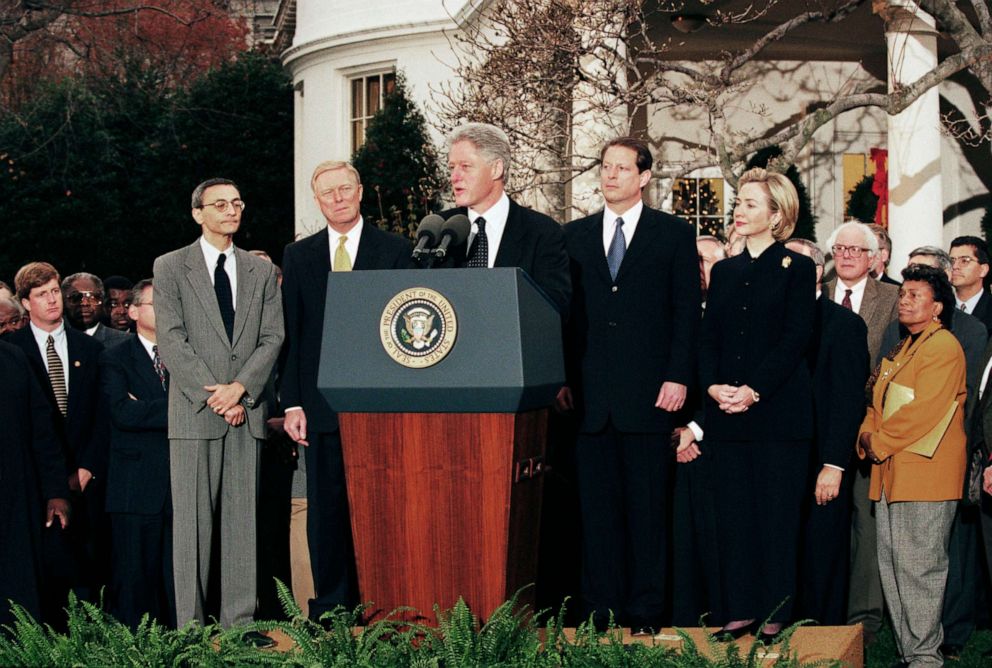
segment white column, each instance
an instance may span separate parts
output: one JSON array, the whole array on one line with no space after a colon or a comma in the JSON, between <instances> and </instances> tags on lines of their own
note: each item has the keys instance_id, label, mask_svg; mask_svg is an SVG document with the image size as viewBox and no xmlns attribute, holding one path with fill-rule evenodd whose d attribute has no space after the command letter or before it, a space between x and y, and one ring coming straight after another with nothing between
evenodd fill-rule
<instances>
[{"instance_id":1,"label":"white column","mask_svg":"<svg viewBox=\"0 0 992 668\"><path fill-rule=\"evenodd\" d=\"M921 245L943 246L943 213L940 158L941 138L938 89L934 86L903 112L888 119L888 147L889 227L893 245L890 272L895 277L906 264L909 251ZM889 3L890 14L886 27L889 68L889 91L898 85L912 83L937 65L937 44L933 18L921 11L911 1L895 0Z\"/></svg>"}]
</instances>

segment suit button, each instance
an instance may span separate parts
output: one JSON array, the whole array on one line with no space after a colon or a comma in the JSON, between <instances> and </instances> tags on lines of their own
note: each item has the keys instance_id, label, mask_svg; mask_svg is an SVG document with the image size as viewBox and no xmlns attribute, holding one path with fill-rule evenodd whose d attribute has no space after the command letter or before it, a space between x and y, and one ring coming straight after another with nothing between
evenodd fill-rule
<instances>
[{"instance_id":1,"label":"suit button","mask_svg":"<svg viewBox=\"0 0 992 668\"><path fill-rule=\"evenodd\" d=\"M741 360L741 356L737 356L736 358L737 360Z\"/></svg>"},{"instance_id":2,"label":"suit button","mask_svg":"<svg viewBox=\"0 0 992 668\"><path fill-rule=\"evenodd\" d=\"M740 333L741 336L745 335L745 331L743 330L741 330Z\"/></svg>"},{"instance_id":3,"label":"suit button","mask_svg":"<svg viewBox=\"0 0 992 668\"><path fill-rule=\"evenodd\" d=\"M609 327L616 327L616 322L612 321L611 321L607 323Z\"/></svg>"},{"instance_id":4,"label":"suit button","mask_svg":"<svg viewBox=\"0 0 992 668\"><path fill-rule=\"evenodd\" d=\"M746 283L743 285L748 286L750 285L750 282L744 282Z\"/></svg>"},{"instance_id":5,"label":"suit button","mask_svg":"<svg viewBox=\"0 0 992 668\"><path fill-rule=\"evenodd\" d=\"M234 361L236 361L238 358L236 354L232 354L231 356L231 360Z\"/></svg>"},{"instance_id":6,"label":"suit button","mask_svg":"<svg viewBox=\"0 0 992 668\"><path fill-rule=\"evenodd\" d=\"M611 287L611 292L615 293L618 291L618 287L615 285Z\"/></svg>"},{"instance_id":7,"label":"suit button","mask_svg":"<svg viewBox=\"0 0 992 668\"><path fill-rule=\"evenodd\" d=\"M742 310L746 311L747 310L747 306L743 306L742 309Z\"/></svg>"}]
</instances>

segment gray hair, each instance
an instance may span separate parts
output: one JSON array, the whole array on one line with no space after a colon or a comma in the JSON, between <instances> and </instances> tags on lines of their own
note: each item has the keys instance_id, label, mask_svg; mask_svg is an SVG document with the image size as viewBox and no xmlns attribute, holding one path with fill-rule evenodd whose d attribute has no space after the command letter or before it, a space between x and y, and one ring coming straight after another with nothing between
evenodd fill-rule
<instances>
[{"instance_id":1,"label":"gray hair","mask_svg":"<svg viewBox=\"0 0 992 668\"><path fill-rule=\"evenodd\" d=\"M106 296L103 282L99 277L91 273L85 272L78 272L64 278L60 287L63 294L67 295L74 282L81 279L86 279L92 281L102 301Z\"/></svg>"},{"instance_id":2,"label":"gray hair","mask_svg":"<svg viewBox=\"0 0 992 668\"><path fill-rule=\"evenodd\" d=\"M927 245L913 249L908 255L910 259L915 256L934 257L937 261L940 269L947 272L951 271L953 265L950 257L948 253L939 247Z\"/></svg>"},{"instance_id":3,"label":"gray hair","mask_svg":"<svg viewBox=\"0 0 992 668\"><path fill-rule=\"evenodd\" d=\"M877 237L868 225L854 221L848 221L843 223L835 229L829 238L826 244L828 250L831 249L836 242L837 237L846 230L851 229L855 229L861 232L864 239L864 243L868 250L868 257L874 257L879 251L879 242Z\"/></svg>"},{"instance_id":4,"label":"gray hair","mask_svg":"<svg viewBox=\"0 0 992 668\"><path fill-rule=\"evenodd\" d=\"M136 306L141 304L142 293L146 288L153 287L153 279L148 278L138 281L132 288L129 295L131 304Z\"/></svg>"},{"instance_id":5,"label":"gray hair","mask_svg":"<svg viewBox=\"0 0 992 668\"><path fill-rule=\"evenodd\" d=\"M806 249L811 260L819 267L825 267L825 257L823 252L816 243L807 239L799 238L793 238L786 241L786 247L790 244L797 244Z\"/></svg>"},{"instance_id":6,"label":"gray hair","mask_svg":"<svg viewBox=\"0 0 992 668\"><path fill-rule=\"evenodd\" d=\"M24 312L23 306L16 299L12 298L7 298L3 297L5 298L0 298L0 309L5 307L13 311L22 316L23 316Z\"/></svg>"},{"instance_id":7,"label":"gray hair","mask_svg":"<svg viewBox=\"0 0 992 668\"><path fill-rule=\"evenodd\" d=\"M511 148L509 138L504 131L494 125L482 123L466 123L457 127L448 135L447 144L449 150L456 143L460 141L467 141L473 144L487 162L491 164L497 160L502 161L503 167L502 181L506 182L509 173L511 161Z\"/></svg>"}]
</instances>

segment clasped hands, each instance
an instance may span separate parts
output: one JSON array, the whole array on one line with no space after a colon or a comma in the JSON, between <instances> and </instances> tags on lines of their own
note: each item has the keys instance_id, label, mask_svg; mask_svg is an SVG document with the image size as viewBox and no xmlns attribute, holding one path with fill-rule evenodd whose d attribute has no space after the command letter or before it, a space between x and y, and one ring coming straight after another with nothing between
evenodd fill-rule
<instances>
[{"instance_id":1,"label":"clasped hands","mask_svg":"<svg viewBox=\"0 0 992 668\"><path fill-rule=\"evenodd\" d=\"M755 392L747 385L736 386L725 384L715 384L708 387L708 392L709 396L718 403L719 409L729 414L741 413L747 411L749 407L755 403Z\"/></svg>"},{"instance_id":2,"label":"clasped hands","mask_svg":"<svg viewBox=\"0 0 992 668\"><path fill-rule=\"evenodd\" d=\"M246 416L245 409L239 403L246 391L245 387L238 381L231 382L233 383L204 386L205 390L212 393L206 402L207 406L216 414L223 416L226 422L232 426L239 426L245 422Z\"/></svg>"}]
</instances>

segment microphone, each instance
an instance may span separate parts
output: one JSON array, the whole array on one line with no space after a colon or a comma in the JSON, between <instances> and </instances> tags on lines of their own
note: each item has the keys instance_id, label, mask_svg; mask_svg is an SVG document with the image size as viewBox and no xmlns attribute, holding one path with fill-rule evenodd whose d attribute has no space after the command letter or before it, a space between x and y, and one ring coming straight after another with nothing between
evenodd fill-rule
<instances>
[{"instance_id":1,"label":"microphone","mask_svg":"<svg viewBox=\"0 0 992 668\"><path fill-rule=\"evenodd\" d=\"M445 221L441 231L441 241L433 252L435 256L442 259L446 257L449 246L453 245L457 246L465 242L471 230L471 224L467 216L463 214L456 214Z\"/></svg>"},{"instance_id":2,"label":"microphone","mask_svg":"<svg viewBox=\"0 0 992 668\"><path fill-rule=\"evenodd\" d=\"M418 260L425 255L430 255L440 238L442 228L445 223L444 219L440 216L436 214L429 214L423 218L418 227L417 232L417 244L412 253L412 258Z\"/></svg>"}]
</instances>

